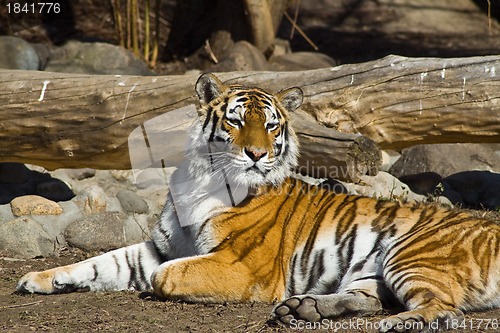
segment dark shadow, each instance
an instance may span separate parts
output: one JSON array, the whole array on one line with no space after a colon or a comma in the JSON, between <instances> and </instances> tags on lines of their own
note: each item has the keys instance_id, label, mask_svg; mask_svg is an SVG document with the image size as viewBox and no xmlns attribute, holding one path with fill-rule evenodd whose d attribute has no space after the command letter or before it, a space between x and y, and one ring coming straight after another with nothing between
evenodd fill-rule
<instances>
[{"instance_id":1,"label":"dark shadow","mask_svg":"<svg viewBox=\"0 0 500 333\"><path fill-rule=\"evenodd\" d=\"M439 196L446 197L452 204L462 208L499 210L500 206L500 193L498 190L500 187L500 173L495 173L488 171L466 171L453 174L447 177L443 178L438 174L433 172L427 172L411 175L407 175L399 177L401 181L408 185L413 192L423 195Z\"/></svg>"},{"instance_id":2,"label":"dark shadow","mask_svg":"<svg viewBox=\"0 0 500 333\"><path fill-rule=\"evenodd\" d=\"M41 18L41 22L47 32L48 36L52 43L58 45L63 43L75 35L79 33L75 26L75 20L72 1L70 0L60 0L56 2L60 5L60 12L56 13L54 10L42 13Z\"/></svg>"},{"instance_id":3,"label":"dark shadow","mask_svg":"<svg viewBox=\"0 0 500 333\"><path fill-rule=\"evenodd\" d=\"M0 205L7 204L17 197L28 195L37 195L53 201L67 201L72 199L75 195L66 183L56 178L54 178L49 174L31 170L21 163L0 163Z\"/></svg>"},{"instance_id":4,"label":"dark shadow","mask_svg":"<svg viewBox=\"0 0 500 333\"><path fill-rule=\"evenodd\" d=\"M454 204L465 208L498 210L500 207L500 173L495 173L488 171L464 171L449 176L443 179L442 184L445 190L440 194L446 197Z\"/></svg>"},{"instance_id":5,"label":"dark shadow","mask_svg":"<svg viewBox=\"0 0 500 333\"><path fill-rule=\"evenodd\" d=\"M378 27L389 22L392 16L389 8L383 19L360 9L366 1L360 0L351 0L344 4L345 8L331 13L327 10L318 12L322 22L328 23L323 26L312 26L303 29L305 33L318 47L320 52L327 54L341 63L358 63L378 59L391 54L412 57L462 57L498 54L498 37L481 34L477 36L465 36L458 34L427 34L417 31L413 33L409 31L400 34L386 33ZM312 46L299 34L295 33L290 45L294 51L314 51ZM288 19L283 19L278 34L279 38L288 39L292 26ZM491 11L493 21L500 16L500 2L491 1ZM487 0L474 0L485 11L487 7ZM312 13L299 13L299 26L301 26L301 15L305 15L307 20L312 17ZM347 29L345 22L349 19L359 23L359 27L350 22ZM380 15L384 15L382 11L374 11ZM416 5L413 7L421 9L423 7Z\"/></svg>"},{"instance_id":6,"label":"dark shadow","mask_svg":"<svg viewBox=\"0 0 500 333\"><path fill-rule=\"evenodd\" d=\"M412 191L418 194L425 195L431 195L435 194L436 186L442 181L442 177L438 173L432 172L425 172L411 175L406 175L398 177L399 180L409 186Z\"/></svg>"}]
</instances>

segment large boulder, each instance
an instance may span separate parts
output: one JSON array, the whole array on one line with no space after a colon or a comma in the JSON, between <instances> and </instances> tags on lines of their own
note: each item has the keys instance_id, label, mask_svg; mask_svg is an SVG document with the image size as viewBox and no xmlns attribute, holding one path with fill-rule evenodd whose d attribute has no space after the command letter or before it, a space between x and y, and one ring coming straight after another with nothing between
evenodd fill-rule
<instances>
[{"instance_id":1,"label":"large boulder","mask_svg":"<svg viewBox=\"0 0 500 333\"><path fill-rule=\"evenodd\" d=\"M147 217L130 219L125 213L105 212L104 213L92 214L79 219L68 225L64 233L64 237L70 245L81 249L85 251L107 251L141 242L149 237L147 221Z\"/></svg>"},{"instance_id":2,"label":"large boulder","mask_svg":"<svg viewBox=\"0 0 500 333\"><path fill-rule=\"evenodd\" d=\"M245 41L239 41L233 45L222 59L215 65L210 68L210 71L215 72L245 71L250 71L269 70L269 66L265 57L261 51L249 42Z\"/></svg>"},{"instance_id":3,"label":"large boulder","mask_svg":"<svg viewBox=\"0 0 500 333\"><path fill-rule=\"evenodd\" d=\"M31 258L49 255L53 253L55 248L54 241L47 233L40 224L27 217L20 217L0 225L0 251L6 255L18 258Z\"/></svg>"},{"instance_id":4,"label":"large boulder","mask_svg":"<svg viewBox=\"0 0 500 333\"><path fill-rule=\"evenodd\" d=\"M403 176L413 175L428 172L433 172L445 177L462 171L479 170L498 172L500 171L500 156L496 154L496 145L470 144L438 144L434 145L419 145L408 148L402 150L400 158L393 164L389 170L390 173L399 178Z\"/></svg>"},{"instance_id":5,"label":"large boulder","mask_svg":"<svg viewBox=\"0 0 500 333\"><path fill-rule=\"evenodd\" d=\"M121 47L110 44L97 42L95 43L86 43L75 41L70 41L61 47L53 50L49 61L45 69L46 71L71 73L94 74L146 75L151 75L153 74L142 60L138 59L129 51Z\"/></svg>"},{"instance_id":6,"label":"large boulder","mask_svg":"<svg viewBox=\"0 0 500 333\"><path fill-rule=\"evenodd\" d=\"M36 50L31 44L20 38L11 36L0 36L0 58L0 68L6 69L29 70L40 70L40 61Z\"/></svg>"}]
</instances>

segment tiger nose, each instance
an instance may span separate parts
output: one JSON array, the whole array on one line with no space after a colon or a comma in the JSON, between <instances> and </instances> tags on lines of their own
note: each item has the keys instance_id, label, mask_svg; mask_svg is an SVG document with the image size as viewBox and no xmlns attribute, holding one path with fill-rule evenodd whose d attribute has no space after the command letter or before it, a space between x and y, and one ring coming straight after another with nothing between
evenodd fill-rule
<instances>
[{"instance_id":1,"label":"tiger nose","mask_svg":"<svg viewBox=\"0 0 500 333\"><path fill-rule=\"evenodd\" d=\"M250 149L244 148L244 151L247 156L253 161L256 162L258 161L268 153L266 151Z\"/></svg>"}]
</instances>

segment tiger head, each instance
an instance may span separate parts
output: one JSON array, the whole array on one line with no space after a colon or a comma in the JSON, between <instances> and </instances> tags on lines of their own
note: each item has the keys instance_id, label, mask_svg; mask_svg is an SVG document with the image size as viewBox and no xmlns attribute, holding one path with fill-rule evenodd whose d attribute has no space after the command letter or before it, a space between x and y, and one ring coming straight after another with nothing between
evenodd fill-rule
<instances>
[{"instance_id":1,"label":"tiger head","mask_svg":"<svg viewBox=\"0 0 500 333\"><path fill-rule=\"evenodd\" d=\"M267 184L279 185L290 174L292 169L297 166L298 146L298 140L290 124L289 112L292 112L300 106L303 100L303 93L301 89L296 87L283 90L273 95L259 88L249 88L238 85L225 85L215 76L211 74L203 74L196 83L196 91L200 101L201 107L199 111L200 122L195 134L198 143L195 151L205 162L213 174L223 174L230 177L238 184L250 187L255 187Z\"/></svg>"}]
</instances>

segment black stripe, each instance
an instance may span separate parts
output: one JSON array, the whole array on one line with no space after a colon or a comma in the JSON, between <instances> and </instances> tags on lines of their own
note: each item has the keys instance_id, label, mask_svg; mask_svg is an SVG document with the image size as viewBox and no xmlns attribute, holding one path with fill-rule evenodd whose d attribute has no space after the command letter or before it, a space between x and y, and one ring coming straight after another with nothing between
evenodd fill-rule
<instances>
[{"instance_id":1,"label":"black stripe","mask_svg":"<svg viewBox=\"0 0 500 333\"><path fill-rule=\"evenodd\" d=\"M215 135L214 140L216 142L227 142L229 141L227 138L227 140L218 135Z\"/></svg>"},{"instance_id":2,"label":"black stripe","mask_svg":"<svg viewBox=\"0 0 500 333\"><path fill-rule=\"evenodd\" d=\"M373 280L382 281L383 279L383 277L378 275L372 275L370 276L362 277L354 280L351 282L358 281L369 280Z\"/></svg>"},{"instance_id":3,"label":"black stripe","mask_svg":"<svg viewBox=\"0 0 500 333\"><path fill-rule=\"evenodd\" d=\"M209 106L207 109L206 115L205 115L206 117L202 127L202 130L205 131L206 127L207 126L214 111L212 106Z\"/></svg>"},{"instance_id":4,"label":"black stripe","mask_svg":"<svg viewBox=\"0 0 500 333\"><path fill-rule=\"evenodd\" d=\"M128 267L130 271L128 285L128 289L130 289L135 286L136 269L135 269L133 261L131 263L131 259L127 250L125 253L125 255Z\"/></svg>"},{"instance_id":5,"label":"black stripe","mask_svg":"<svg viewBox=\"0 0 500 333\"><path fill-rule=\"evenodd\" d=\"M211 132L209 138L209 142L213 142L214 140L215 131L216 129L219 118L217 114L214 111L212 123L212 127Z\"/></svg>"},{"instance_id":6,"label":"black stripe","mask_svg":"<svg viewBox=\"0 0 500 333\"><path fill-rule=\"evenodd\" d=\"M92 281L96 281L99 275L97 268L97 266L98 265L94 264L93 263L92 268L94 272L94 275L92 279L90 280Z\"/></svg>"},{"instance_id":7,"label":"black stripe","mask_svg":"<svg viewBox=\"0 0 500 333\"><path fill-rule=\"evenodd\" d=\"M141 248L139 248L138 254L138 258L137 262L139 270L139 275L141 283L141 287L140 290L144 290L148 283L146 279L146 275L144 269L144 267L142 263L143 255Z\"/></svg>"},{"instance_id":8,"label":"black stripe","mask_svg":"<svg viewBox=\"0 0 500 333\"><path fill-rule=\"evenodd\" d=\"M112 256L112 257L114 260L115 264L117 268L117 275L120 275L121 270L121 266L117 257L114 253Z\"/></svg>"},{"instance_id":9,"label":"black stripe","mask_svg":"<svg viewBox=\"0 0 500 333\"><path fill-rule=\"evenodd\" d=\"M261 100L263 104L264 104L270 108L272 108L272 104L266 97L264 100L264 98Z\"/></svg>"},{"instance_id":10,"label":"black stripe","mask_svg":"<svg viewBox=\"0 0 500 333\"><path fill-rule=\"evenodd\" d=\"M324 260L325 252L324 248L316 253L314 257L311 271L309 274L306 290L306 292L310 292L315 286L319 280L323 275L325 271Z\"/></svg>"},{"instance_id":11,"label":"black stripe","mask_svg":"<svg viewBox=\"0 0 500 333\"><path fill-rule=\"evenodd\" d=\"M289 274L289 280L287 288L287 295L290 296L296 295L296 283L295 279L296 269L297 254L294 254L290 265Z\"/></svg>"},{"instance_id":12,"label":"black stripe","mask_svg":"<svg viewBox=\"0 0 500 333\"><path fill-rule=\"evenodd\" d=\"M154 247L156 253L162 262L166 262L166 261L170 260L168 256L162 252L160 248L159 248L154 240L153 239L152 243ZM159 229L162 233L163 235L163 230L161 229Z\"/></svg>"}]
</instances>

